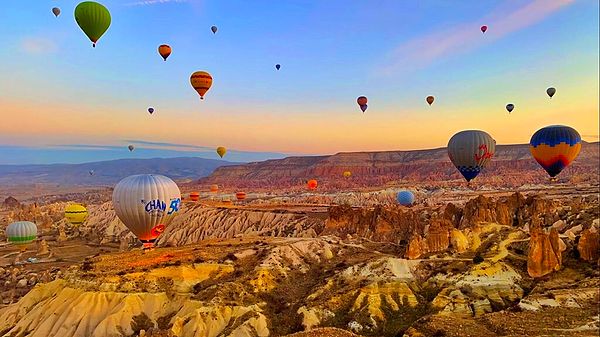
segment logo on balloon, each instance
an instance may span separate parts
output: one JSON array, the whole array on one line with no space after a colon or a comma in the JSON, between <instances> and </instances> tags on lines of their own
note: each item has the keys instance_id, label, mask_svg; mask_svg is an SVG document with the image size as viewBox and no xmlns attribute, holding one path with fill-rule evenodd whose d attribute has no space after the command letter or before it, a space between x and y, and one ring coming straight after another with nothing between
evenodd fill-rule
<instances>
[{"instance_id":1,"label":"logo on balloon","mask_svg":"<svg viewBox=\"0 0 600 337\"><path fill-rule=\"evenodd\" d=\"M479 153L476 153L475 156L475 160L479 161L485 159L490 159L493 157L494 153L489 151L486 144L483 144L479 146ZM481 155L478 154L481 153Z\"/></svg>"},{"instance_id":2,"label":"logo on balloon","mask_svg":"<svg viewBox=\"0 0 600 337\"><path fill-rule=\"evenodd\" d=\"M164 212L166 209L166 204L165 202L158 199L156 200L152 200L146 203L145 207L145 211L149 213L154 212Z\"/></svg>"},{"instance_id":3,"label":"logo on balloon","mask_svg":"<svg viewBox=\"0 0 600 337\"><path fill-rule=\"evenodd\" d=\"M158 237L165 229L165 225L161 224L158 224L158 225L154 227L151 229L151 233L153 237Z\"/></svg>"},{"instance_id":4,"label":"logo on balloon","mask_svg":"<svg viewBox=\"0 0 600 337\"><path fill-rule=\"evenodd\" d=\"M169 215L179 210L180 202L181 202L180 198L178 198L171 200L171 201L168 213L167 214Z\"/></svg>"}]
</instances>

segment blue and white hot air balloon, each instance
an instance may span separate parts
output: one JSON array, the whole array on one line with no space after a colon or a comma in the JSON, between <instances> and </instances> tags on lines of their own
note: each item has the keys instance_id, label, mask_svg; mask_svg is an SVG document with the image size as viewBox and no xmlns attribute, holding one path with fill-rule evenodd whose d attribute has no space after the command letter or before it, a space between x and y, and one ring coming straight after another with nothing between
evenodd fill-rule
<instances>
[{"instance_id":1,"label":"blue and white hot air balloon","mask_svg":"<svg viewBox=\"0 0 600 337\"><path fill-rule=\"evenodd\" d=\"M402 190L397 193L397 194L396 198L399 204L403 206L409 206L413 204L415 200L415 196L414 195L411 191L407 190Z\"/></svg>"}]
</instances>

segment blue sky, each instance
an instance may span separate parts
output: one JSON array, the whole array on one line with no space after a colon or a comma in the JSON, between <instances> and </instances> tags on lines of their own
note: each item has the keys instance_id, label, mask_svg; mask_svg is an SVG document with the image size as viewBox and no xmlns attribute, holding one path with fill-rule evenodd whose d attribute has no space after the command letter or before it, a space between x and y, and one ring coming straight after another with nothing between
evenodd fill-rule
<instances>
[{"instance_id":1,"label":"blue sky","mask_svg":"<svg viewBox=\"0 0 600 337\"><path fill-rule=\"evenodd\" d=\"M0 34L3 80L0 84L0 147L0 162L56 160L86 161L96 153L56 145L86 144L125 148L128 139L199 146L211 149L221 145L262 158L281 153L323 154L344 151L381 150L401 150L444 146L451 135L464 128L481 128L491 133L499 143L526 143L533 132L548 124L568 124L595 141L598 134L598 0L444 1L334 1L164 1L102 0L112 13L112 24L95 49L76 25L72 12L78 1L37 1L5 0L0 15L4 27ZM196 70L210 71L215 82L202 103L189 84L189 75ZM159 148L149 144L140 144L139 149L156 150L159 156L180 156L181 147ZM155 50L161 43L170 43L174 52L165 63ZM354 102L359 95L369 96L369 109L363 115ZM551 103L544 93L549 85L559 89ZM517 106L511 117L503 109L509 101ZM431 108L423 100L432 93L437 100ZM15 157L14 149L29 149L28 156ZM62 14L56 19L50 11L53 6L61 7ZM157 108L153 117L145 113L148 105ZM478 29L484 23L490 27L484 35ZM217 34L210 32L211 25L219 26ZM273 69L276 63L283 65L280 71Z\"/></svg>"}]
</instances>

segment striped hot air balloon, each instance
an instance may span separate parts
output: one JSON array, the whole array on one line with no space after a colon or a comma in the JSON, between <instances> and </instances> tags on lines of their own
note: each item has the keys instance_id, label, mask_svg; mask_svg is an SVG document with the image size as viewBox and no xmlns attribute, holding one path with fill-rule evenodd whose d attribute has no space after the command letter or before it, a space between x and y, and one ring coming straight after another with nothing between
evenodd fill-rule
<instances>
[{"instance_id":1,"label":"striped hot air balloon","mask_svg":"<svg viewBox=\"0 0 600 337\"><path fill-rule=\"evenodd\" d=\"M190 82L192 86L197 92L200 96L201 99L204 99L204 96L210 88L212 84L212 76L208 72L202 71L197 71L192 74L190 78Z\"/></svg>"},{"instance_id":2,"label":"striped hot air balloon","mask_svg":"<svg viewBox=\"0 0 600 337\"><path fill-rule=\"evenodd\" d=\"M467 130L456 133L450 140L447 148L449 157L452 162L459 171L468 182L477 176L480 172L491 160L494 155L496 142L488 133L478 130Z\"/></svg>"},{"instance_id":3,"label":"striped hot air balloon","mask_svg":"<svg viewBox=\"0 0 600 337\"><path fill-rule=\"evenodd\" d=\"M65 209L65 218L70 224L74 226L78 226L84 223L88 215L88 211L83 205L79 204L69 204Z\"/></svg>"},{"instance_id":4,"label":"striped hot air balloon","mask_svg":"<svg viewBox=\"0 0 600 337\"><path fill-rule=\"evenodd\" d=\"M244 192L237 192L236 195L236 199L242 201L240 200L245 200L246 198L246 193Z\"/></svg>"},{"instance_id":5,"label":"striped hot air balloon","mask_svg":"<svg viewBox=\"0 0 600 337\"><path fill-rule=\"evenodd\" d=\"M550 177L555 177L565 168L571 164L577 157L581 149L581 136L576 130L568 126L556 125L545 127L535 132L530 141L530 151L535 160L546 170Z\"/></svg>"},{"instance_id":6,"label":"striped hot air balloon","mask_svg":"<svg viewBox=\"0 0 600 337\"><path fill-rule=\"evenodd\" d=\"M200 197L200 193L198 192L191 192L189 195L190 200L194 201L198 201Z\"/></svg>"},{"instance_id":7,"label":"striped hot air balloon","mask_svg":"<svg viewBox=\"0 0 600 337\"><path fill-rule=\"evenodd\" d=\"M8 237L8 241L16 245L26 245L36 240L37 236L37 226L33 222L27 221L18 221L12 223L8 225L5 232L7 237Z\"/></svg>"}]
</instances>

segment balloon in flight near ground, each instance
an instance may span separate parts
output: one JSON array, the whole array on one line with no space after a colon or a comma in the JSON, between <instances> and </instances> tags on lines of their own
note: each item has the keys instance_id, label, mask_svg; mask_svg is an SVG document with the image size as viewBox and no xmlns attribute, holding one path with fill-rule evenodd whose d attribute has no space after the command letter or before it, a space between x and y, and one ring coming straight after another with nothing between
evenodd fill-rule
<instances>
[{"instance_id":1,"label":"balloon in flight near ground","mask_svg":"<svg viewBox=\"0 0 600 337\"><path fill-rule=\"evenodd\" d=\"M30 243L37 239L37 226L33 222L27 221L18 221L12 223L7 226L5 231L8 241L16 245L25 245Z\"/></svg>"},{"instance_id":2,"label":"balloon in flight near ground","mask_svg":"<svg viewBox=\"0 0 600 337\"><path fill-rule=\"evenodd\" d=\"M149 107L148 110L148 111L151 115L152 113L153 115L154 109L153 107Z\"/></svg>"},{"instance_id":3,"label":"balloon in flight near ground","mask_svg":"<svg viewBox=\"0 0 600 337\"><path fill-rule=\"evenodd\" d=\"M52 9L52 13L56 16L54 17L58 17L59 16L61 12L60 8L56 7L55 7L53 8Z\"/></svg>"},{"instance_id":4,"label":"balloon in flight near ground","mask_svg":"<svg viewBox=\"0 0 600 337\"><path fill-rule=\"evenodd\" d=\"M347 178L351 177L352 173L349 171L344 171L343 173L343 177Z\"/></svg>"},{"instance_id":5,"label":"balloon in flight near ground","mask_svg":"<svg viewBox=\"0 0 600 337\"><path fill-rule=\"evenodd\" d=\"M129 145L128 148L130 152L134 150L136 148L132 145Z\"/></svg>"},{"instance_id":6,"label":"balloon in flight near ground","mask_svg":"<svg viewBox=\"0 0 600 337\"><path fill-rule=\"evenodd\" d=\"M112 200L115 212L119 218L143 244L145 248L152 248L156 239L162 233L172 220L179 210L181 201L181 196L179 188L174 181L167 177L161 175L149 174L128 176L120 181L114 188Z\"/></svg>"},{"instance_id":7,"label":"balloon in flight near ground","mask_svg":"<svg viewBox=\"0 0 600 337\"><path fill-rule=\"evenodd\" d=\"M317 188L318 184L317 180L312 179L307 182L307 185L308 189L313 190L315 190Z\"/></svg>"},{"instance_id":8,"label":"balloon in flight near ground","mask_svg":"<svg viewBox=\"0 0 600 337\"><path fill-rule=\"evenodd\" d=\"M169 56L171 55L172 51L171 47L169 45L163 44L158 47L158 51L161 57L166 61Z\"/></svg>"},{"instance_id":9,"label":"balloon in flight near ground","mask_svg":"<svg viewBox=\"0 0 600 337\"><path fill-rule=\"evenodd\" d=\"M90 176L93 176L94 174L94 170L91 170L88 172Z\"/></svg>"},{"instance_id":10,"label":"balloon in flight near ground","mask_svg":"<svg viewBox=\"0 0 600 337\"><path fill-rule=\"evenodd\" d=\"M435 99L434 96L430 96L432 95L426 97L426 101L429 105L433 105L431 104L433 103Z\"/></svg>"},{"instance_id":11,"label":"balloon in flight near ground","mask_svg":"<svg viewBox=\"0 0 600 337\"><path fill-rule=\"evenodd\" d=\"M558 125L551 125L543 128L535 132L530 141L530 151L535 160L546 170L550 177L555 177L565 168L571 164L577 157L581 149L581 136L576 130L568 126Z\"/></svg>"},{"instance_id":12,"label":"balloon in flight near ground","mask_svg":"<svg viewBox=\"0 0 600 337\"><path fill-rule=\"evenodd\" d=\"M219 188L218 185L214 184L210 186L210 191L211 193L215 193L218 192Z\"/></svg>"},{"instance_id":13,"label":"balloon in flight near ground","mask_svg":"<svg viewBox=\"0 0 600 337\"><path fill-rule=\"evenodd\" d=\"M111 23L111 15L107 8L97 2L89 1L85 1L77 5L74 14L76 22L82 30L92 42L94 47L103 34L107 31Z\"/></svg>"},{"instance_id":14,"label":"balloon in flight near ground","mask_svg":"<svg viewBox=\"0 0 600 337\"><path fill-rule=\"evenodd\" d=\"M551 87L547 88L546 92L549 97L552 98L556 92L556 89L554 87Z\"/></svg>"},{"instance_id":15,"label":"balloon in flight near ground","mask_svg":"<svg viewBox=\"0 0 600 337\"><path fill-rule=\"evenodd\" d=\"M200 197L200 193L198 192L190 192L189 196L190 198L190 200L194 201L198 201Z\"/></svg>"},{"instance_id":16,"label":"balloon in flight near ground","mask_svg":"<svg viewBox=\"0 0 600 337\"><path fill-rule=\"evenodd\" d=\"M480 28L481 32L484 33L486 32L488 28L487 25L482 25Z\"/></svg>"},{"instance_id":17,"label":"balloon in flight near ground","mask_svg":"<svg viewBox=\"0 0 600 337\"><path fill-rule=\"evenodd\" d=\"M277 70L280 70L281 66L280 64L276 64L275 67Z\"/></svg>"},{"instance_id":18,"label":"balloon in flight near ground","mask_svg":"<svg viewBox=\"0 0 600 337\"><path fill-rule=\"evenodd\" d=\"M240 200L245 200L246 198L246 193L244 192L237 192L236 195L236 199L242 201Z\"/></svg>"},{"instance_id":19,"label":"balloon in flight near ground","mask_svg":"<svg viewBox=\"0 0 600 337\"><path fill-rule=\"evenodd\" d=\"M398 192L396 197L397 201L400 205L407 206L409 206L413 204L415 199L414 195L411 191L407 190L403 190Z\"/></svg>"},{"instance_id":20,"label":"balloon in flight near ground","mask_svg":"<svg viewBox=\"0 0 600 337\"><path fill-rule=\"evenodd\" d=\"M223 158L227 151L228 150L224 147L220 146L221 147L217 147L216 151L218 155L222 158Z\"/></svg>"},{"instance_id":21,"label":"balloon in flight near ground","mask_svg":"<svg viewBox=\"0 0 600 337\"><path fill-rule=\"evenodd\" d=\"M510 103L506 105L506 109L510 114L514 109L514 104L510 104Z\"/></svg>"},{"instance_id":22,"label":"balloon in flight near ground","mask_svg":"<svg viewBox=\"0 0 600 337\"><path fill-rule=\"evenodd\" d=\"M212 25L214 26L211 27L211 31L214 33L212 34L216 34L217 30L218 30L217 26Z\"/></svg>"},{"instance_id":23,"label":"balloon in flight near ground","mask_svg":"<svg viewBox=\"0 0 600 337\"><path fill-rule=\"evenodd\" d=\"M487 165L491 160L494 155L496 142L488 133L480 130L466 130L457 133L450 139L447 148L449 157L451 161L468 182L476 177Z\"/></svg>"},{"instance_id":24,"label":"balloon in flight near ground","mask_svg":"<svg viewBox=\"0 0 600 337\"><path fill-rule=\"evenodd\" d=\"M87 211L86 207L80 204L69 204L65 209L65 218L71 225L75 226L79 226L84 223L88 215L88 211Z\"/></svg>"},{"instance_id":25,"label":"balloon in flight near ground","mask_svg":"<svg viewBox=\"0 0 600 337\"><path fill-rule=\"evenodd\" d=\"M207 72L203 71L197 71L192 74L190 78L190 82L192 86L197 92L200 96L201 99L204 99L204 96L210 88L212 84L212 79L211 75Z\"/></svg>"}]
</instances>

